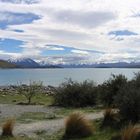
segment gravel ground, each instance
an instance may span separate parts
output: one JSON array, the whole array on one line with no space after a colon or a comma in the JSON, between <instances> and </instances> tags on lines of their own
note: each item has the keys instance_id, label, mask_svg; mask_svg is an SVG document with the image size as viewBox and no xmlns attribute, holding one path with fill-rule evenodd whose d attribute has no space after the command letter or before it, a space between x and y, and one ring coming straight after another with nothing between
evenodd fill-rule
<instances>
[{"instance_id":1,"label":"gravel ground","mask_svg":"<svg viewBox=\"0 0 140 140\"><path fill-rule=\"evenodd\" d=\"M28 135L30 137L34 137L32 136L36 137L36 136L35 132L40 131L44 131L44 130L47 132L45 133L50 135L54 133L63 128L64 128L65 118L63 118L61 119L54 120L40 121L36 122L27 124L16 124L14 131L14 134L17 135ZM103 113L101 112L99 113L95 113L87 114L85 117L90 120L93 120L98 119L103 117Z\"/></svg>"},{"instance_id":2,"label":"gravel ground","mask_svg":"<svg viewBox=\"0 0 140 140\"><path fill-rule=\"evenodd\" d=\"M26 124L16 123L15 127L14 128L14 134L17 135L26 135L30 137L36 137L36 136L35 132L40 131L46 131L46 134L52 134L56 132L62 128L64 128L65 117L60 119L50 120L43 121L39 121ZM4 118L8 116L9 117L19 116L24 113L27 112L42 112L49 113L53 112L53 111L58 108L52 107L47 107L35 105L36 106L30 105L31 106L24 105L26 106L20 105L16 105L0 104L0 112L1 110L0 116ZM98 112L100 113L91 113L86 115L86 118L91 120L98 119L103 117L103 112ZM1 133L1 128L0 131Z\"/></svg>"}]
</instances>

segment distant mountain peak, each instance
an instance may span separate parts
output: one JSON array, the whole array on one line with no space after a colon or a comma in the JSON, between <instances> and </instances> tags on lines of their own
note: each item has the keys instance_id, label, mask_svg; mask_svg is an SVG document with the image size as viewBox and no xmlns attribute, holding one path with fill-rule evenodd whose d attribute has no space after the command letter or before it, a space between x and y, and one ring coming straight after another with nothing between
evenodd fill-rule
<instances>
[{"instance_id":1,"label":"distant mountain peak","mask_svg":"<svg viewBox=\"0 0 140 140\"><path fill-rule=\"evenodd\" d=\"M7 61L15 62L20 61L35 61L30 58L20 57L16 57L18 58L11 58Z\"/></svg>"},{"instance_id":2,"label":"distant mountain peak","mask_svg":"<svg viewBox=\"0 0 140 140\"><path fill-rule=\"evenodd\" d=\"M8 62L10 62L24 68L35 68L39 67L39 64L30 58L11 58L13 59L9 59Z\"/></svg>"}]
</instances>

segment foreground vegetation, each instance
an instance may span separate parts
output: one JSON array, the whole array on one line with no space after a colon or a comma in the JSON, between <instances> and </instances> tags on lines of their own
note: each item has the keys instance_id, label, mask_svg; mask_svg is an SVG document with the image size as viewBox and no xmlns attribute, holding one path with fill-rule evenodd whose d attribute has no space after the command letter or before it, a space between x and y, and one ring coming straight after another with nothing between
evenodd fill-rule
<instances>
[{"instance_id":1,"label":"foreground vegetation","mask_svg":"<svg viewBox=\"0 0 140 140\"><path fill-rule=\"evenodd\" d=\"M120 129L117 129L111 126L109 127L110 126L102 128L101 128L103 120L90 121L86 120L83 116L83 115L77 113L75 114L71 114L68 118L65 125L65 129L60 130L52 135L50 135L46 134L46 131L41 130L36 132L37 137L35 138L30 138L25 136L19 137L21 136L15 137L11 136L12 132L12 129L10 129L9 129L9 123L8 125L8 129L7 130L3 130L8 134L7 136L3 135L0 138L0 139L5 140L37 140L41 139L48 140L139 140L140 138L140 126L136 125L129 124L128 126L124 126ZM13 122L10 124L13 125ZM9 131L10 130L10 134L9 136ZM12 127L10 125L10 128ZM76 124L76 128L75 126Z\"/></svg>"},{"instance_id":2,"label":"foreground vegetation","mask_svg":"<svg viewBox=\"0 0 140 140\"><path fill-rule=\"evenodd\" d=\"M133 123L139 122L140 120L140 73L137 73L133 79L129 81L127 79L124 75L116 75L118 76L112 75L112 77L111 78L100 85L96 85L91 81L85 81L81 83L80 83L70 80L60 85L58 89L54 95L54 100L56 105L67 107L71 107L71 106L75 107L92 106L97 106L101 105L105 108L115 108L119 110L119 116L120 114L122 120L125 121L130 121Z\"/></svg>"}]
</instances>

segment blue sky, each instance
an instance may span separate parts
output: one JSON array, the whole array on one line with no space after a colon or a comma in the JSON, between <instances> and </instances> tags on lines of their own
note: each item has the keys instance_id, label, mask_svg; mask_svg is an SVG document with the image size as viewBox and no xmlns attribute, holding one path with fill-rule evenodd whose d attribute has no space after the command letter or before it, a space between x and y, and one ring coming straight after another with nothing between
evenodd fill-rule
<instances>
[{"instance_id":1,"label":"blue sky","mask_svg":"<svg viewBox=\"0 0 140 140\"><path fill-rule=\"evenodd\" d=\"M77 63L75 64L84 63L116 62L121 61L127 62L136 61L140 61L140 7L139 9L140 1L138 0L114 0L112 4L112 0L58 0L0 0L0 59L7 59L14 58L29 57L37 61L45 61L49 63Z\"/></svg>"},{"instance_id":2,"label":"blue sky","mask_svg":"<svg viewBox=\"0 0 140 140\"><path fill-rule=\"evenodd\" d=\"M40 18L40 17L34 14L30 13L17 13L5 12L1 12L1 15L5 15L4 16L0 22L0 27L1 29L5 29L8 27L6 26L15 25L26 24L31 23L35 20L41 19Z\"/></svg>"},{"instance_id":3,"label":"blue sky","mask_svg":"<svg viewBox=\"0 0 140 140\"><path fill-rule=\"evenodd\" d=\"M0 46L1 50L2 50L6 52L16 53L20 53L22 50L21 46L20 48L19 46L23 44L23 42L18 40L8 39L0 39Z\"/></svg>"}]
</instances>

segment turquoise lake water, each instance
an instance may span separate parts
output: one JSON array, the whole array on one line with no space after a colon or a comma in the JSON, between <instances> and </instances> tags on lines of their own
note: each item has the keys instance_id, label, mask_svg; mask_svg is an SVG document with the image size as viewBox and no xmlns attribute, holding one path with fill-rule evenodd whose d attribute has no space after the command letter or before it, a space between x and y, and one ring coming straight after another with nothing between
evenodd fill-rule
<instances>
[{"instance_id":1,"label":"turquoise lake water","mask_svg":"<svg viewBox=\"0 0 140 140\"><path fill-rule=\"evenodd\" d=\"M72 78L74 80L80 81L87 80L87 79L95 81L98 84L103 82L109 78L111 74L123 74L129 79L131 79L134 75L134 73L139 72L140 72L140 69L136 69L118 68L68 68L66 69L0 69L0 85L12 85L21 83L28 84L30 80L33 81L42 81L44 85L48 85L57 86L68 78Z\"/></svg>"}]
</instances>

